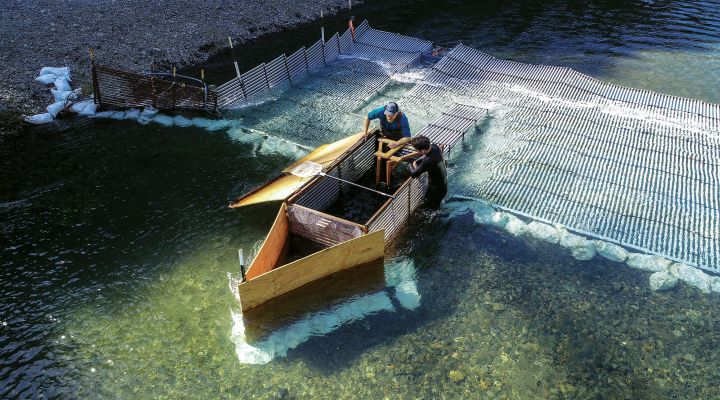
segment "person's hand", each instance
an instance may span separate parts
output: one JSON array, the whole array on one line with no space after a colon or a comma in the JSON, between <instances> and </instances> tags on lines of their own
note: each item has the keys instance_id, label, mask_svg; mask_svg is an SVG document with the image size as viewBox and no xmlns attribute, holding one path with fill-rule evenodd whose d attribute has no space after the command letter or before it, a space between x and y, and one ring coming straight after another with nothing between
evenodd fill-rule
<instances>
[{"instance_id":1,"label":"person's hand","mask_svg":"<svg viewBox=\"0 0 720 400\"><path fill-rule=\"evenodd\" d=\"M388 147L392 149L393 148L397 147L398 146L397 142L392 142L388 144Z\"/></svg>"}]
</instances>

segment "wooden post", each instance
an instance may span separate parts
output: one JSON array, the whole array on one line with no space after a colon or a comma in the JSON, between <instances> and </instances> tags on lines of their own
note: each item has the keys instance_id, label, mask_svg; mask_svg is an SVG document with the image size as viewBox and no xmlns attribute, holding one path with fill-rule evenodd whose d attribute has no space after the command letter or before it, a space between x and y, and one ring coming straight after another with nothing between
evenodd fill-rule
<instances>
[{"instance_id":1,"label":"wooden post","mask_svg":"<svg viewBox=\"0 0 720 400\"><path fill-rule=\"evenodd\" d=\"M288 64L287 62L287 58L285 54L283 54L284 65L285 65L287 77L288 81L292 83L291 81L291 77Z\"/></svg>"},{"instance_id":2,"label":"wooden post","mask_svg":"<svg viewBox=\"0 0 720 400\"><path fill-rule=\"evenodd\" d=\"M97 75L96 69L94 61L94 52L92 48L89 49L91 65L91 70L93 82L94 103L101 106L101 101L99 85Z\"/></svg>"}]
</instances>

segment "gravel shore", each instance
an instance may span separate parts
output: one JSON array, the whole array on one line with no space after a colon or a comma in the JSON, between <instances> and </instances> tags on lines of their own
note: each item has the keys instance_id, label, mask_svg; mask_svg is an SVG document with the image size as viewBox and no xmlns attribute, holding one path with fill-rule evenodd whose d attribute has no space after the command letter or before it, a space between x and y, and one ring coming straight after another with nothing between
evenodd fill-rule
<instances>
[{"instance_id":1,"label":"gravel shore","mask_svg":"<svg viewBox=\"0 0 720 400\"><path fill-rule=\"evenodd\" d=\"M233 1L219 0L125 0L68 0L55 2L38 0L9 0L0 7L3 16L0 25L0 67L6 76L0 85L0 110L28 113L40 112L51 102L48 89L33 80L43 66L70 66L73 76L73 87L87 86L90 74L88 49L93 47L97 59L106 65L136 71L147 70L153 62L178 65L185 65L202 61L224 46L229 35L240 41L250 40L265 34L318 18L322 10L327 16L349 6L346 0L275 0L267 2L244 0Z\"/></svg>"}]
</instances>

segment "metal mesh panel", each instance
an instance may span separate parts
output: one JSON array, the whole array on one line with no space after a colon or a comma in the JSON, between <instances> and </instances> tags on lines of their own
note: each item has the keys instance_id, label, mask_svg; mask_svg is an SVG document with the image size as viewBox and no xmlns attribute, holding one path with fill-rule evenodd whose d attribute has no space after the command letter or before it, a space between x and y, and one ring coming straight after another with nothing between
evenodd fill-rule
<instances>
[{"instance_id":1,"label":"metal mesh panel","mask_svg":"<svg viewBox=\"0 0 720 400\"><path fill-rule=\"evenodd\" d=\"M242 74L242 79L244 86L245 92L245 96L249 98L261 93L267 90L268 86L264 71L264 64L262 64Z\"/></svg>"},{"instance_id":2,"label":"metal mesh panel","mask_svg":"<svg viewBox=\"0 0 720 400\"><path fill-rule=\"evenodd\" d=\"M320 213L314 210L296 205L291 205L288 209L288 217L291 233L309 239L327 246L332 246L342 242L362 236L364 232L361 226L335 217Z\"/></svg>"},{"instance_id":3,"label":"metal mesh panel","mask_svg":"<svg viewBox=\"0 0 720 400\"><path fill-rule=\"evenodd\" d=\"M308 69L311 70L317 69L323 67L325 64L323 51L323 42L322 43L321 39L307 49L306 52Z\"/></svg>"},{"instance_id":4,"label":"metal mesh panel","mask_svg":"<svg viewBox=\"0 0 720 400\"><path fill-rule=\"evenodd\" d=\"M348 29L341 35L339 39L340 53L345 54L346 54L351 50L353 42L352 36L352 32Z\"/></svg>"},{"instance_id":5,"label":"metal mesh panel","mask_svg":"<svg viewBox=\"0 0 720 400\"><path fill-rule=\"evenodd\" d=\"M180 79L169 78L160 78L152 75L132 73L101 66L94 66L95 90L96 100L100 105L125 108L151 106L161 109L173 109L177 108L194 109L207 109L214 110L217 102L217 94L206 91L205 87L189 83Z\"/></svg>"},{"instance_id":6,"label":"metal mesh panel","mask_svg":"<svg viewBox=\"0 0 720 400\"><path fill-rule=\"evenodd\" d=\"M373 232L384 230L384 239L386 244L393 240L407 223L410 216L422 202L427 188L427 174L423 174L418 179L410 179L403 184L395 193L395 198L387 201L384 206L367 222L368 232Z\"/></svg>"},{"instance_id":7,"label":"metal mesh panel","mask_svg":"<svg viewBox=\"0 0 720 400\"><path fill-rule=\"evenodd\" d=\"M288 70L289 68L291 79L299 76L303 74L307 71L307 68L305 52L305 48L303 47L297 51L287 58Z\"/></svg>"},{"instance_id":8,"label":"metal mesh panel","mask_svg":"<svg viewBox=\"0 0 720 400\"><path fill-rule=\"evenodd\" d=\"M287 67L285 55L284 54L269 63L267 63L265 67L270 88L286 82L289 81L290 77Z\"/></svg>"},{"instance_id":9,"label":"metal mesh panel","mask_svg":"<svg viewBox=\"0 0 720 400\"><path fill-rule=\"evenodd\" d=\"M308 185L307 189L291 201L296 204L319 211L325 210L336 200L341 191L349 190L350 185L331 178L324 178L320 177L317 181ZM372 156L374 152L374 140L365 140L357 150L349 152L349 155L340 160L337 164L328 169L327 174L332 176L351 181L355 181L371 169L373 165L374 160Z\"/></svg>"},{"instance_id":10,"label":"metal mesh panel","mask_svg":"<svg viewBox=\"0 0 720 400\"><path fill-rule=\"evenodd\" d=\"M324 48L324 57L326 64L336 59L340 53L340 49L339 38L338 34L336 33L325 43Z\"/></svg>"}]
</instances>

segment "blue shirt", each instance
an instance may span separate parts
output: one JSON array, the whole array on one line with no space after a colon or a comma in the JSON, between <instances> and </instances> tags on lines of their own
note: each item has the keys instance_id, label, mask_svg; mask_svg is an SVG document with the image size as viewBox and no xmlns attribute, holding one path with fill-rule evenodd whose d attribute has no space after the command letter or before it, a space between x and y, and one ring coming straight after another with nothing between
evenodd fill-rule
<instances>
[{"instance_id":1,"label":"blue shirt","mask_svg":"<svg viewBox=\"0 0 720 400\"><path fill-rule=\"evenodd\" d=\"M402 111L400 114L392 123L387 121L387 117L384 113L385 111L385 107L381 106L369 112L367 118L371 120L379 119L381 125L381 129L384 136L387 136L395 140L405 137L409 138L411 135L409 124L406 116Z\"/></svg>"}]
</instances>

